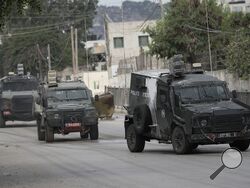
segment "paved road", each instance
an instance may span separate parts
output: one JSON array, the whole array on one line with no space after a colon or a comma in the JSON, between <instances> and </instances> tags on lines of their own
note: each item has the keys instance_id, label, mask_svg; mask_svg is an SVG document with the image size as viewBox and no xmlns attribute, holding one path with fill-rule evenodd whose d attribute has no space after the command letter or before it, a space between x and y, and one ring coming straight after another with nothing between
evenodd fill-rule
<instances>
[{"instance_id":1,"label":"paved road","mask_svg":"<svg viewBox=\"0 0 250 188\"><path fill-rule=\"evenodd\" d=\"M210 174L221 165L220 158L221 153L227 148L227 145L211 146L201 146L194 154L186 155L174 155L171 145L159 144L156 142L147 143L144 153L138 154L133 154L128 151L124 138L122 118L119 116L115 121L100 121L100 141L81 141L78 134L74 134L64 137L60 136L56 136L56 142L52 144L47 144L37 141L34 123L25 124L21 123L8 126L8 128L0 129L0 188L82 188L122 187L127 188L143 188L147 187L154 188L161 187L174 188L183 187L187 188L216 187L227 188L231 187L236 188L245 188L250 186L250 150L244 154L244 160L242 166L235 170L225 169L214 182L209 179Z\"/></svg>"}]
</instances>

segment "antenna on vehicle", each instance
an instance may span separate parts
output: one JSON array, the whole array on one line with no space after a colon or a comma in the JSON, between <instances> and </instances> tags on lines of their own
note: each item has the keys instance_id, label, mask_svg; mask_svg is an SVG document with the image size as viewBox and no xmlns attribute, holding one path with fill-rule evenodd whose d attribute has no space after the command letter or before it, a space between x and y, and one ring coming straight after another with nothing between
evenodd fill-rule
<instances>
[{"instance_id":1,"label":"antenna on vehicle","mask_svg":"<svg viewBox=\"0 0 250 188\"><path fill-rule=\"evenodd\" d=\"M17 73L19 76L24 75L24 69L23 64L18 64L17 67Z\"/></svg>"},{"instance_id":2,"label":"antenna on vehicle","mask_svg":"<svg viewBox=\"0 0 250 188\"><path fill-rule=\"evenodd\" d=\"M57 87L58 83L57 85L57 74L55 70L49 70L48 73L48 83L49 87Z\"/></svg>"},{"instance_id":3,"label":"antenna on vehicle","mask_svg":"<svg viewBox=\"0 0 250 188\"><path fill-rule=\"evenodd\" d=\"M177 55L175 55L171 58L169 60L170 74L174 76L175 77L180 77L184 76L186 68L185 70L185 66L183 58L183 55L179 54Z\"/></svg>"}]
</instances>

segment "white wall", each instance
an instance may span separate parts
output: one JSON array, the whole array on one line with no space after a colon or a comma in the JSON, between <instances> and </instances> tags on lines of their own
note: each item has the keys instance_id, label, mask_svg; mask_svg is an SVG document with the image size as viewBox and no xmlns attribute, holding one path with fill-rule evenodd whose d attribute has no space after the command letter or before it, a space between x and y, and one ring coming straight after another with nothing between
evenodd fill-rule
<instances>
[{"instance_id":1,"label":"white wall","mask_svg":"<svg viewBox=\"0 0 250 188\"><path fill-rule=\"evenodd\" d=\"M248 80L242 80L236 75L230 73L226 70L222 70L218 71L214 71L213 73L213 76L217 77L219 79L227 82L230 90L236 90L240 92L249 92L250 90L250 79ZM212 75L210 72L207 72L207 74Z\"/></svg>"},{"instance_id":2,"label":"white wall","mask_svg":"<svg viewBox=\"0 0 250 188\"><path fill-rule=\"evenodd\" d=\"M80 80L84 81L87 86L91 91L92 89L93 95L102 94L105 92L105 86L108 86L109 82L108 77L108 73L107 71L103 71L99 72L96 71L92 72L82 72L78 74Z\"/></svg>"}]
</instances>

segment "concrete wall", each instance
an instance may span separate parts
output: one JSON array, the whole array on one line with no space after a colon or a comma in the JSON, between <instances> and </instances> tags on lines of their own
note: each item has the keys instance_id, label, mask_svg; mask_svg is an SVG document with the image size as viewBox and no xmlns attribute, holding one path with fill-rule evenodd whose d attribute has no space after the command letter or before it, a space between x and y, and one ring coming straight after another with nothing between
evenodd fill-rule
<instances>
[{"instance_id":1,"label":"concrete wall","mask_svg":"<svg viewBox=\"0 0 250 188\"><path fill-rule=\"evenodd\" d=\"M85 82L89 89L91 89L94 95L101 94L103 94L105 91L105 86L107 86L109 85L108 72L106 71L101 71L85 72L81 70L80 69L78 76L79 80L81 80ZM72 72L73 72L71 67L69 67L58 73L56 74L60 77L62 81L66 81L66 77L70 77L71 79L68 81L73 80L74 80Z\"/></svg>"},{"instance_id":2,"label":"concrete wall","mask_svg":"<svg viewBox=\"0 0 250 188\"><path fill-rule=\"evenodd\" d=\"M79 79L85 82L85 83L91 91L92 89L93 95L103 94L105 91L105 85L106 87L109 83L108 76L108 72L106 71L101 71L99 72L95 71L93 72L83 72L79 73Z\"/></svg>"},{"instance_id":3,"label":"concrete wall","mask_svg":"<svg viewBox=\"0 0 250 188\"><path fill-rule=\"evenodd\" d=\"M248 80L242 80L236 75L230 73L226 70L222 70L218 71L214 71L213 74L212 74L209 72L207 72L207 74L212 75L218 78L221 80L226 81L228 84L230 90L237 90L239 92L250 92L250 79Z\"/></svg>"}]
</instances>

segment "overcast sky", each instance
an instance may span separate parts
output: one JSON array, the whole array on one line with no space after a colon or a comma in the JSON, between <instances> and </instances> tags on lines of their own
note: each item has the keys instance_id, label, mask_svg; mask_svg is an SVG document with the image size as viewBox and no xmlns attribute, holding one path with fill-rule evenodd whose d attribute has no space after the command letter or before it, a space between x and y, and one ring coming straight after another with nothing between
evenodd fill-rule
<instances>
[{"instance_id":1,"label":"overcast sky","mask_svg":"<svg viewBox=\"0 0 250 188\"><path fill-rule=\"evenodd\" d=\"M122 0L99 0L99 4L104 5L110 6L113 5L117 6L121 6L121 4ZM171 1L169 0L163 0L164 3L167 2ZM145 1L143 0L129 0L132 1ZM157 0L149 0L155 2L155 1L159 1Z\"/></svg>"}]
</instances>

